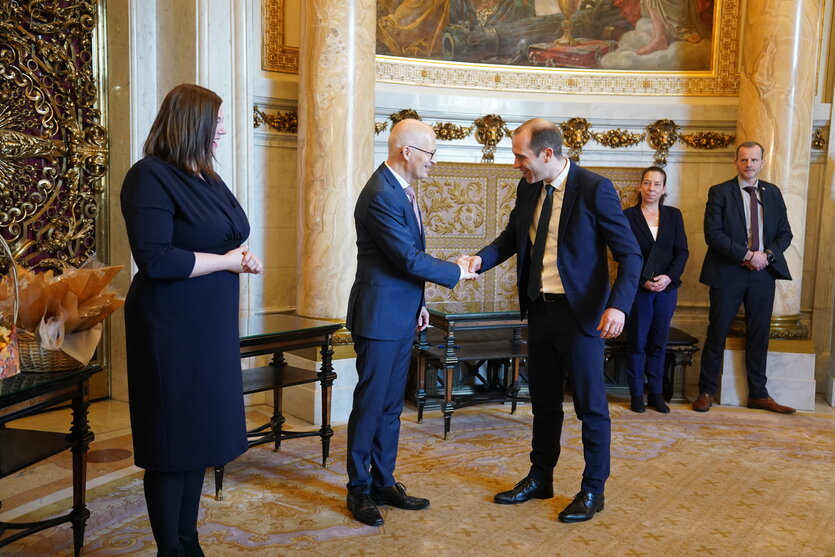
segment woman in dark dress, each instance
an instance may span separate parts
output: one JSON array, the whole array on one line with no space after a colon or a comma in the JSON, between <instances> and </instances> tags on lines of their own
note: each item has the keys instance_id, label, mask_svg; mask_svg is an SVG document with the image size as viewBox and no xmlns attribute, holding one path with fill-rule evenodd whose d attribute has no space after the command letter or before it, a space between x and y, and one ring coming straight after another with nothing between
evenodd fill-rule
<instances>
[{"instance_id":1,"label":"woman in dark dress","mask_svg":"<svg viewBox=\"0 0 835 557\"><path fill-rule=\"evenodd\" d=\"M646 374L649 393L647 404L663 414L670 411L663 398L663 378L667 344L672 317L677 303L677 290L681 283L680 278L689 255L682 215L678 208L663 206L666 195L666 173L662 168L653 166L643 170L640 188L640 202L624 211L641 249L644 262L637 294L625 326L629 354L627 370L631 399L631 409L636 412L644 412L644 378Z\"/></svg>"},{"instance_id":2,"label":"woman in dark dress","mask_svg":"<svg viewBox=\"0 0 835 557\"><path fill-rule=\"evenodd\" d=\"M225 131L220 96L197 85L180 85L167 94L144 145L144 157L129 170L121 190L121 204L132 252L137 268L125 304L128 381L135 464L145 469L144 484L150 522L160 555L203 555L197 539L197 518L205 468L227 464L247 449L238 331L239 273L261 273L261 262L241 244L249 236L249 223L239 203L213 169L214 150Z\"/></svg>"}]
</instances>

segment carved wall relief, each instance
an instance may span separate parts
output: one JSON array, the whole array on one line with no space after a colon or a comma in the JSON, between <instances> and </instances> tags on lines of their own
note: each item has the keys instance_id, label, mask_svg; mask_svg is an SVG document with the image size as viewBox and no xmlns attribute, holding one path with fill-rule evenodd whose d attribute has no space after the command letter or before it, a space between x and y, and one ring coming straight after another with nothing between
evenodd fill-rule
<instances>
[{"instance_id":1,"label":"carved wall relief","mask_svg":"<svg viewBox=\"0 0 835 557\"><path fill-rule=\"evenodd\" d=\"M98 90L94 67L97 43L98 3L94 0L51 1L33 0L29 2L0 2L0 230L12 246L16 260L26 267L38 269L59 269L69 264L79 267L96 251L96 224L108 161L107 132L101 123L103 115L97 106Z\"/></svg>"}]
</instances>

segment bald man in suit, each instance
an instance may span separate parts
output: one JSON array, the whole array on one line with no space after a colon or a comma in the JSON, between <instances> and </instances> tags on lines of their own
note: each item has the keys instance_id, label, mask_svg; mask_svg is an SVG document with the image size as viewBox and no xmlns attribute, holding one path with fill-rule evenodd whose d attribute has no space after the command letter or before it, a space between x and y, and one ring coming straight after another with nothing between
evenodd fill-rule
<instances>
[{"instance_id":1,"label":"bald man in suit","mask_svg":"<svg viewBox=\"0 0 835 557\"><path fill-rule=\"evenodd\" d=\"M424 282L428 281L452 288L461 280L475 278L466 266L435 258L425 253L425 234L412 182L427 177L434 163L435 135L431 126L417 120L405 119L396 124L390 133L387 159L372 175L360 194L354 212L357 234L357 273L349 298L346 327L352 332L357 358L358 382L354 391L352 411L349 418L347 467L349 476L347 506L357 521L377 527L384 523L377 505L388 505L407 510L419 510L429 506L429 500L408 495L404 486L395 480L394 475L399 438L400 416L403 407L405 386L415 331L428 327L428 312L424 304Z\"/></svg>"}]
</instances>

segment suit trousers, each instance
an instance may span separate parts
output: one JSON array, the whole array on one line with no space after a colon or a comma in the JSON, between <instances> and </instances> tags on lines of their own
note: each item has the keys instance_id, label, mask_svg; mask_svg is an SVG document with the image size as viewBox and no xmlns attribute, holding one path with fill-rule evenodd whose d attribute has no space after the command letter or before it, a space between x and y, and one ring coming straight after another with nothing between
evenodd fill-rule
<instances>
[{"instance_id":1,"label":"suit trousers","mask_svg":"<svg viewBox=\"0 0 835 557\"><path fill-rule=\"evenodd\" d=\"M572 382L575 414L582 423L582 437L585 465L580 489L602 495L610 470L610 447L611 425L603 375L604 339L587 335L582 329L565 298L561 297L558 302L544 302L541 298L531 304L528 319L528 377L533 416L533 426L530 477L549 483L553 481L553 471L560 455L560 439L564 416L563 405L566 377Z\"/></svg>"},{"instance_id":2,"label":"suit trousers","mask_svg":"<svg viewBox=\"0 0 835 557\"><path fill-rule=\"evenodd\" d=\"M677 288L666 292L653 292L640 287L625 325L628 351L627 370L628 381L631 396L642 396L644 391L644 379L645 374L649 393L662 393L663 387L664 366L666 357L666 346L669 336L671 320L677 304Z\"/></svg>"},{"instance_id":3,"label":"suit trousers","mask_svg":"<svg viewBox=\"0 0 835 557\"><path fill-rule=\"evenodd\" d=\"M347 487L350 493L369 493L372 485L380 488L395 485L394 474L399 440L400 418L404 403L405 387L414 337L411 333L408 337L396 341L370 339L357 335L353 335L357 357L358 381L353 394L353 407L349 417L347 433L347 468L349 480Z\"/></svg>"},{"instance_id":4,"label":"suit trousers","mask_svg":"<svg viewBox=\"0 0 835 557\"><path fill-rule=\"evenodd\" d=\"M744 305L746 332L745 359L749 398L764 398L768 396L766 385L766 369L771 317L775 292L775 280L768 270L758 271L747 271L746 280L710 288L710 306L708 330L702 354L699 387L700 393L714 395L718 388L718 378L723 369L724 351L726 338L740 305Z\"/></svg>"}]
</instances>

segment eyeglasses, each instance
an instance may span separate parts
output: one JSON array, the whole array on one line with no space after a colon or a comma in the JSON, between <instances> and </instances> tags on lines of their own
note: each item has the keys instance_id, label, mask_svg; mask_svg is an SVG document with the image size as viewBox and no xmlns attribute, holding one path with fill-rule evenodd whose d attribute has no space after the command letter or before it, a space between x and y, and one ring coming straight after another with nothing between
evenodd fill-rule
<instances>
[{"instance_id":1,"label":"eyeglasses","mask_svg":"<svg viewBox=\"0 0 835 557\"><path fill-rule=\"evenodd\" d=\"M436 155L437 150L430 151L411 145L407 145L407 147L412 148L427 154L430 156L430 160L434 159L435 153Z\"/></svg>"}]
</instances>

